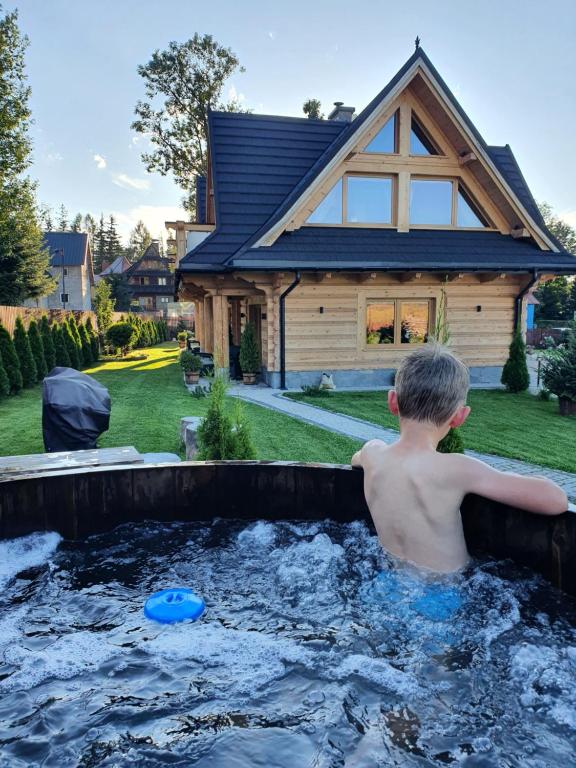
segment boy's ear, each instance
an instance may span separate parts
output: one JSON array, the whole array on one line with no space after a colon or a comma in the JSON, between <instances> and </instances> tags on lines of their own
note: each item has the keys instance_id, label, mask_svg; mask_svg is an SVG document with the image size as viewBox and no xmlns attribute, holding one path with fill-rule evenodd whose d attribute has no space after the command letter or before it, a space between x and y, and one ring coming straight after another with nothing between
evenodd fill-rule
<instances>
[{"instance_id":1,"label":"boy's ear","mask_svg":"<svg viewBox=\"0 0 576 768\"><path fill-rule=\"evenodd\" d=\"M466 420L471 412L471 408L468 406L460 406L452 418L449 424L450 428L457 428L463 425Z\"/></svg>"},{"instance_id":2,"label":"boy's ear","mask_svg":"<svg viewBox=\"0 0 576 768\"><path fill-rule=\"evenodd\" d=\"M399 416L399 412L398 405L396 390L392 389L388 391L388 406L391 413L395 416Z\"/></svg>"}]
</instances>

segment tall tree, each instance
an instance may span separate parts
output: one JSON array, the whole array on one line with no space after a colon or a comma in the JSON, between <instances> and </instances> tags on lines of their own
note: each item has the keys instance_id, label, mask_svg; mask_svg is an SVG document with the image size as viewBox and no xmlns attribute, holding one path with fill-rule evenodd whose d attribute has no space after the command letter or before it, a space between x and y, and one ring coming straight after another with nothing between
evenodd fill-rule
<instances>
[{"instance_id":1,"label":"tall tree","mask_svg":"<svg viewBox=\"0 0 576 768\"><path fill-rule=\"evenodd\" d=\"M27 298L36 298L52 291L56 283L48 273L49 255L44 246L36 200L36 186L31 180L23 175L31 162L31 144L28 132L30 113L28 102L30 90L26 83L24 54L29 40L21 35L17 23L17 11L6 13L0 20L0 278L0 304L20 304Z\"/></svg>"},{"instance_id":2,"label":"tall tree","mask_svg":"<svg viewBox=\"0 0 576 768\"><path fill-rule=\"evenodd\" d=\"M94 242L97 225L96 221L93 216L88 212L83 219L83 229L88 235L91 247L94 251Z\"/></svg>"},{"instance_id":3,"label":"tall tree","mask_svg":"<svg viewBox=\"0 0 576 768\"><path fill-rule=\"evenodd\" d=\"M537 320L558 320L571 319L570 304L571 304L570 289L570 285L566 276L560 276L541 284L534 294L540 303L536 307L535 315Z\"/></svg>"},{"instance_id":4,"label":"tall tree","mask_svg":"<svg viewBox=\"0 0 576 768\"><path fill-rule=\"evenodd\" d=\"M106 229L106 236L105 257L108 262L112 262L123 253L123 248L116 227L116 221L112 213L109 217Z\"/></svg>"},{"instance_id":5,"label":"tall tree","mask_svg":"<svg viewBox=\"0 0 576 768\"><path fill-rule=\"evenodd\" d=\"M50 206L46 204L41 204L39 208L39 223L41 227L44 231L53 231L54 227L52 210Z\"/></svg>"},{"instance_id":6,"label":"tall tree","mask_svg":"<svg viewBox=\"0 0 576 768\"><path fill-rule=\"evenodd\" d=\"M310 119L324 119L324 115L321 111L321 102L317 99L309 99L305 101L302 108L305 115Z\"/></svg>"},{"instance_id":7,"label":"tall tree","mask_svg":"<svg viewBox=\"0 0 576 768\"><path fill-rule=\"evenodd\" d=\"M537 204L547 227L550 231L559 241L565 249L576 256L576 229L566 222L554 214L552 206L546 202Z\"/></svg>"},{"instance_id":8,"label":"tall tree","mask_svg":"<svg viewBox=\"0 0 576 768\"><path fill-rule=\"evenodd\" d=\"M112 322L112 314L115 308L115 303L111 296L111 288L107 281L103 279L98 282L95 289L94 308L97 319L98 333L104 335Z\"/></svg>"},{"instance_id":9,"label":"tall tree","mask_svg":"<svg viewBox=\"0 0 576 768\"><path fill-rule=\"evenodd\" d=\"M151 234L142 220L139 220L130 235L129 243L133 254L133 259L134 261L140 258L152 241L152 237Z\"/></svg>"},{"instance_id":10,"label":"tall tree","mask_svg":"<svg viewBox=\"0 0 576 768\"><path fill-rule=\"evenodd\" d=\"M58 231L66 231L68 228L68 212L64 204L61 204L58 215L59 216L58 223Z\"/></svg>"},{"instance_id":11,"label":"tall tree","mask_svg":"<svg viewBox=\"0 0 576 768\"><path fill-rule=\"evenodd\" d=\"M111 298L114 302L115 306L115 310L120 312L129 311L132 297L132 291L124 274L112 274L106 277L106 281L109 285L111 290Z\"/></svg>"},{"instance_id":12,"label":"tall tree","mask_svg":"<svg viewBox=\"0 0 576 768\"><path fill-rule=\"evenodd\" d=\"M156 171L163 175L173 174L175 181L187 193L183 204L192 211L195 197L194 176L207 172L207 154L208 110L242 111L238 100L222 101L221 96L226 81L235 73L244 71L232 50L222 46L210 35L195 35L184 43L171 42L167 50L154 52L149 62L138 67L138 72L144 81L146 100L137 102L135 109L136 120L132 124L133 130L146 136L154 147L153 151L143 154L142 159L149 172Z\"/></svg>"},{"instance_id":13,"label":"tall tree","mask_svg":"<svg viewBox=\"0 0 576 768\"><path fill-rule=\"evenodd\" d=\"M81 213L77 213L70 225L70 230L73 232L81 232L83 227L83 221Z\"/></svg>"},{"instance_id":14,"label":"tall tree","mask_svg":"<svg viewBox=\"0 0 576 768\"><path fill-rule=\"evenodd\" d=\"M106 226L102 212L99 221L95 229L94 235L93 252L94 271L98 274L102 271L103 262L106 260L107 233Z\"/></svg>"}]
</instances>

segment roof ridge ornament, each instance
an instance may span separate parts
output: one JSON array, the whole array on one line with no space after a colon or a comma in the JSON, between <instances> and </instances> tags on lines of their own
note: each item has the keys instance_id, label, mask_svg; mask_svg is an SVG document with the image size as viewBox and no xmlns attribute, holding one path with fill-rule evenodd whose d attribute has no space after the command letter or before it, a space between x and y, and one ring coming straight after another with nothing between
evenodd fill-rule
<instances>
[{"instance_id":1,"label":"roof ridge ornament","mask_svg":"<svg viewBox=\"0 0 576 768\"><path fill-rule=\"evenodd\" d=\"M415 40L415 49L416 51L419 50L420 46L420 41L421 43L419 36L417 36Z\"/></svg>"}]
</instances>

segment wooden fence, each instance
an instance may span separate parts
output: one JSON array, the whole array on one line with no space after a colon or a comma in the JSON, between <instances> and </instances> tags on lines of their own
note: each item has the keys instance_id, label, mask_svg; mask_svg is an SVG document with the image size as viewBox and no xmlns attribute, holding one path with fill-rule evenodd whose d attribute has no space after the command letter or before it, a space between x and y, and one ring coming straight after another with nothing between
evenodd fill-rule
<instances>
[{"instance_id":1,"label":"wooden fence","mask_svg":"<svg viewBox=\"0 0 576 768\"><path fill-rule=\"evenodd\" d=\"M56 309L42 309L17 306L4 306L0 305L0 323L12 334L14 330L17 317L21 317L26 329L32 319L40 320L43 315L47 315L50 323L55 322L60 322L66 317L74 315L77 322L84 322L90 317L94 327L97 328L97 321L95 312L91 311L83 311ZM161 313L149 312L139 312L138 316L145 320L156 320L161 319ZM123 316L126 317L127 313L115 312L112 315L112 322L118 322Z\"/></svg>"}]
</instances>

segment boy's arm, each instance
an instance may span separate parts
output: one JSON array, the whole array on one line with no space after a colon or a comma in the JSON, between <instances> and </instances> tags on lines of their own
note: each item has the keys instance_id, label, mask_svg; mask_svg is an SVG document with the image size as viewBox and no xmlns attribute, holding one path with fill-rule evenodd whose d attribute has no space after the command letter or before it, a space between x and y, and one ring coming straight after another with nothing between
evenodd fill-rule
<instances>
[{"instance_id":1,"label":"boy's arm","mask_svg":"<svg viewBox=\"0 0 576 768\"><path fill-rule=\"evenodd\" d=\"M363 467L363 461L366 457L368 451L372 448L378 446L385 445L381 440L373 439L364 444L364 446L354 454L351 460L351 466L354 468L359 468Z\"/></svg>"},{"instance_id":2,"label":"boy's arm","mask_svg":"<svg viewBox=\"0 0 576 768\"><path fill-rule=\"evenodd\" d=\"M497 470L478 460L470 457L452 455L457 464L456 468L458 480L463 486L464 493L474 493L499 502L527 510L536 513L550 515L560 514L568 510L568 500L565 492L557 485L545 477L529 477Z\"/></svg>"}]
</instances>

